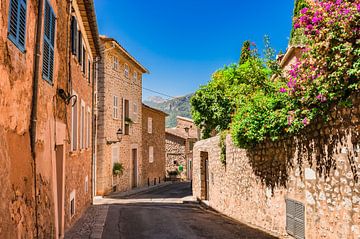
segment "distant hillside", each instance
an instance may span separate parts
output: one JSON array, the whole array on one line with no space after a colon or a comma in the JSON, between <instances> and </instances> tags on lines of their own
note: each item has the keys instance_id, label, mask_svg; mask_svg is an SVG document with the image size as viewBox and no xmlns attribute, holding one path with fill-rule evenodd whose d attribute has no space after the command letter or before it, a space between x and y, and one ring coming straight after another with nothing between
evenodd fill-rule
<instances>
[{"instance_id":1,"label":"distant hillside","mask_svg":"<svg viewBox=\"0 0 360 239\"><path fill-rule=\"evenodd\" d=\"M160 97L148 97L150 98L143 103L149 106L163 111L169 114L169 115L166 120L166 127L175 127L176 125L176 118L177 116L181 116L191 118L190 109L190 102L189 104L190 99L193 94L190 94L185 96L176 98L171 100L165 100Z\"/></svg>"}]
</instances>

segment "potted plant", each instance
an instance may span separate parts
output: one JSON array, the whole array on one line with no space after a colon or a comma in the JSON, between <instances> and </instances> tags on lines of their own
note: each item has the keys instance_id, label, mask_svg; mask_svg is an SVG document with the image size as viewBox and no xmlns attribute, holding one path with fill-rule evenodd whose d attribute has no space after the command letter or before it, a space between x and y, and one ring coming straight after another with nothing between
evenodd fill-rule
<instances>
[{"instance_id":1,"label":"potted plant","mask_svg":"<svg viewBox=\"0 0 360 239\"><path fill-rule=\"evenodd\" d=\"M115 164L114 162L113 169L113 176L117 176L122 175L124 169L122 164L118 162L116 162Z\"/></svg>"},{"instance_id":2,"label":"potted plant","mask_svg":"<svg viewBox=\"0 0 360 239\"><path fill-rule=\"evenodd\" d=\"M125 117L125 123L128 124L133 124L134 123L131 118L127 117Z\"/></svg>"}]
</instances>

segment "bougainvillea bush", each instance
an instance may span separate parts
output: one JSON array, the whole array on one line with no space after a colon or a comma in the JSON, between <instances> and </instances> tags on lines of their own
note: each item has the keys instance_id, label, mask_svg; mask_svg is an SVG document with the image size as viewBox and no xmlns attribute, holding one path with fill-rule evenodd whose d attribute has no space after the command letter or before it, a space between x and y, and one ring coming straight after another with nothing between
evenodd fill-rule
<instances>
[{"instance_id":1,"label":"bougainvillea bush","mask_svg":"<svg viewBox=\"0 0 360 239\"><path fill-rule=\"evenodd\" d=\"M285 131L291 132L295 132L311 123L312 120L320 115L325 116L329 108L335 104L349 105L348 98L352 92L359 90L360 63L360 0L354 1L346 1L339 0L335 1L329 1L315 2L308 7L302 9L298 17L295 19L294 28L303 32L307 39L307 43L303 50L303 56L289 69L286 85L278 90L287 95L292 106L289 106L288 121L288 126Z\"/></svg>"}]
</instances>

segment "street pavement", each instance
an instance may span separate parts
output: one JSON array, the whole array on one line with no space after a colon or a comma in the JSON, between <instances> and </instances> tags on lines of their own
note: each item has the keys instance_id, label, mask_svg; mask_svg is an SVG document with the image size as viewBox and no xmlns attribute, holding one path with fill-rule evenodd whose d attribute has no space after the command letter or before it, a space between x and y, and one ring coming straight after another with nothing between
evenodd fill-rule
<instances>
[{"instance_id":1,"label":"street pavement","mask_svg":"<svg viewBox=\"0 0 360 239\"><path fill-rule=\"evenodd\" d=\"M86 220L82 219L85 225L78 223L66 234L65 238L92 238L115 239L231 239L252 238L256 239L275 238L263 232L240 223L236 221L223 216L217 212L201 207L191 195L190 183L174 183L152 189L151 191L140 192L132 195L113 195L98 202L99 205L94 205L90 208L93 212L97 212L96 216L101 218L101 220L90 219ZM94 233L85 229L94 228L99 228L102 224L102 236L99 238L99 232ZM102 207L102 211L103 215L99 215L98 207ZM91 214L83 217L91 217ZM89 222L93 224L85 224Z\"/></svg>"}]
</instances>

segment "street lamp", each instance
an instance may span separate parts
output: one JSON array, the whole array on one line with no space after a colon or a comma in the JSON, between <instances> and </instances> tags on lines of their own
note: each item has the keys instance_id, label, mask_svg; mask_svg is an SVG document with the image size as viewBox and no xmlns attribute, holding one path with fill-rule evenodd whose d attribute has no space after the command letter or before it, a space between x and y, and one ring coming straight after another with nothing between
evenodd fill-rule
<instances>
[{"instance_id":1,"label":"street lamp","mask_svg":"<svg viewBox=\"0 0 360 239\"><path fill-rule=\"evenodd\" d=\"M107 140L107 141L106 143L110 145L111 144L112 144L116 143L121 142L122 138L122 135L123 133L121 128L119 128L116 133L117 140L113 141L114 140Z\"/></svg>"}]
</instances>

